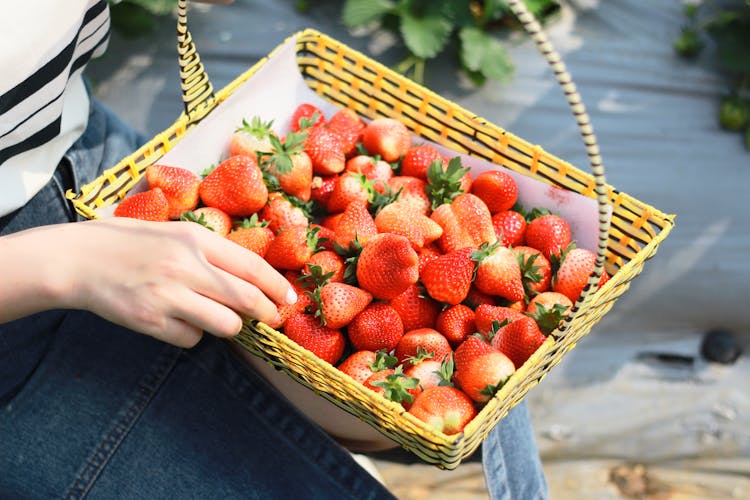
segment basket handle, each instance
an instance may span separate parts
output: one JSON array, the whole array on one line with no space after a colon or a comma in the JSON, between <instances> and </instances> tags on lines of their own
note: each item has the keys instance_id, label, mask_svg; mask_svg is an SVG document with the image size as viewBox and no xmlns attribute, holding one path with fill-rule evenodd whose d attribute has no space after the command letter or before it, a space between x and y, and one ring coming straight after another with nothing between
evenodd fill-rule
<instances>
[{"instance_id":1,"label":"basket handle","mask_svg":"<svg viewBox=\"0 0 750 500\"><path fill-rule=\"evenodd\" d=\"M610 225L608 210L609 201L604 170L596 137L591 126L590 119L579 93L557 50L553 47L538 21L528 9L522 0L508 0L508 5L527 33L534 41L539 51L546 60L552 69L558 82L562 89L578 126L588 157L591 170L595 183L595 190L598 207L598 241L595 270L589 280L582 294L574 306L575 311L597 289L597 285L604 268ZM564 331L576 315L572 313L561 326L560 331Z\"/></svg>"},{"instance_id":2,"label":"basket handle","mask_svg":"<svg viewBox=\"0 0 750 500\"><path fill-rule=\"evenodd\" d=\"M187 0L178 0L177 10L178 16L177 30L179 71L185 112L188 117L188 123L194 123L203 118L211 108L215 98L213 87L197 52L190 33L187 28Z\"/></svg>"}]
</instances>

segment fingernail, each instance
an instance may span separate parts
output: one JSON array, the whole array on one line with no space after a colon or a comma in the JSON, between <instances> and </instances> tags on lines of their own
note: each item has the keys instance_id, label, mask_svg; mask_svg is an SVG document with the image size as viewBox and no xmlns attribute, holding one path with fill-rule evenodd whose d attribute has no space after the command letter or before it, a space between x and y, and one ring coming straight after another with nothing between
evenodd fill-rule
<instances>
[{"instance_id":1,"label":"fingernail","mask_svg":"<svg viewBox=\"0 0 750 500\"><path fill-rule=\"evenodd\" d=\"M298 297L296 293L293 288L289 288L286 294L285 300L288 305L292 305L296 303L298 299Z\"/></svg>"}]
</instances>

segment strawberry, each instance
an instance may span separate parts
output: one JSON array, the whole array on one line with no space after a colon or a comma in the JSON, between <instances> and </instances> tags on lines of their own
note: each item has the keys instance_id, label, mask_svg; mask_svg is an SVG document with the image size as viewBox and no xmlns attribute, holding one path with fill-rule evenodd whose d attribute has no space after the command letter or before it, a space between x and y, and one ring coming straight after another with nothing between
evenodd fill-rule
<instances>
[{"instance_id":1,"label":"strawberry","mask_svg":"<svg viewBox=\"0 0 750 500\"><path fill-rule=\"evenodd\" d=\"M155 164L147 167L145 174L149 188L152 189L157 187L161 189L169 204L169 219L179 219L182 213L195 209L199 201L199 186L201 182L200 176L184 168Z\"/></svg>"},{"instance_id":2,"label":"strawberry","mask_svg":"<svg viewBox=\"0 0 750 500\"><path fill-rule=\"evenodd\" d=\"M524 216L519 212L511 210L496 212L492 217L492 224L498 239L501 240L504 246L513 247L525 244L526 221Z\"/></svg>"},{"instance_id":3,"label":"strawberry","mask_svg":"<svg viewBox=\"0 0 750 500\"><path fill-rule=\"evenodd\" d=\"M231 156L242 155L256 158L259 153L267 152L271 150L271 144L269 138L272 133L272 128L273 121L264 122L257 116L251 119L250 124L243 118L242 125L235 130L231 137L229 147L229 152Z\"/></svg>"},{"instance_id":4,"label":"strawberry","mask_svg":"<svg viewBox=\"0 0 750 500\"><path fill-rule=\"evenodd\" d=\"M330 250L334 250L334 244L335 234L334 230L324 226L315 223L311 223L310 226L313 229L317 229L318 239L318 247L321 249Z\"/></svg>"},{"instance_id":5,"label":"strawberry","mask_svg":"<svg viewBox=\"0 0 750 500\"><path fill-rule=\"evenodd\" d=\"M272 242L275 238L274 233L267 227L261 223L251 223L239 227L229 233L226 237L230 240L249 250L250 250L264 258Z\"/></svg>"},{"instance_id":6,"label":"strawberry","mask_svg":"<svg viewBox=\"0 0 750 500\"><path fill-rule=\"evenodd\" d=\"M378 371L365 380L364 385L375 392L381 394L388 400L408 406L414 400L408 390L415 388L419 381L417 379L406 377L402 370L402 366L398 366L394 369L386 369Z\"/></svg>"},{"instance_id":7,"label":"strawberry","mask_svg":"<svg viewBox=\"0 0 750 500\"><path fill-rule=\"evenodd\" d=\"M302 103L295 109L291 117L290 124L290 129L295 132L312 127L323 126L326 122L326 118L323 112L316 106L310 103Z\"/></svg>"},{"instance_id":8,"label":"strawberry","mask_svg":"<svg viewBox=\"0 0 750 500\"><path fill-rule=\"evenodd\" d=\"M502 246L499 241L490 245L483 243L478 250L474 251L471 256L477 263L474 285L481 291L488 294L505 298L512 302L524 300L524 291L520 267L515 254L509 248Z\"/></svg>"},{"instance_id":9,"label":"strawberry","mask_svg":"<svg viewBox=\"0 0 750 500\"><path fill-rule=\"evenodd\" d=\"M317 248L317 231L311 228L299 226L291 226L280 231L270 244L265 254L265 258L268 263L277 269L292 270L296 271L300 270L311 257Z\"/></svg>"},{"instance_id":10,"label":"strawberry","mask_svg":"<svg viewBox=\"0 0 750 500\"><path fill-rule=\"evenodd\" d=\"M409 205L397 201L386 205L378 212L374 219L378 232L398 234L406 237L414 249L418 250L425 246L430 244L442 236L443 230L441 226L421 212L415 210Z\"/></svg>"},{"instance_id":11,"label":"strawberry","mask_svg":"<svg viewBox=\"0 0 750 500\"><path fill-rule=\"evenodd\" d=\"M393 170L390 164L382 160L366 155L357 155L347 160L345 169L348 171L363 174L372 182L373 189L381 193L387 192L388 184L388 180L393 177Z\"/></svg>"},{"instance_id":12,"label":"strawberry","mask_svg":"<svg viewBox=\"0 0 750 500\"><path fill-rule=\"evenodd\" d=\"M413 360L411 365L404 373L406 377L417 379L418 383L415 388L407 390L414 399L423 391L431 387L446 385L452 385L451 381L454 371L454 364L451 356L447 356L443 362L430 358L419 360ZM410 406L405 405L406 409Z\"/></svg>"},{"instance_id":13,"label":"strawberry","mask_svg":"<svg viewBox=\"0 0 750 500\"><path fill-rule=\"evenodd\" d=\"M440 386L430 388L422 392L414 401L408 411L417 418L423 421L434 431L449 435L460 433L463 429L474 417L476 413L473 402L465 393L453 387L447 386Z\"/></svg>"},{"instance_id":14,"label":"strawberry","mask_svg":"<svg viewBox=\"0 0 750 500\"><path fill-rule=\"evenodd\" d=\"M335 243L346 249L356 238L363 246L369 238L377 234L377 229L372 216L367 209L367 203L362 201L354 201L348 205L336 225L334 230L335 234Z\"/></svg>"},{"instance_id":15,"label":"strawberry","mask_svg":"<svg viewBox=\"0 0 750 500\"><path fill-rule=\"evenodd\" d=\"M483 304L494 306L498 305L497 302L496 297L493 296L480 291L474 286L472 285L466 298L462 303L467 306L474 310L480 305Z\"/></svg>"},{"instance_id":16,"label":"strawberry","mask_svg":"<svg viewBox=\"0 0 750 500\"><path fill-rule=\"evenodd\" d=\"M535 320L543 333L547 335L556 329L564 318L570 315L573 307L572 301L566 296L557 292L547 291L537 295L529 302L526 313Z\"/></svg>"},{"instance_id":17,"label":"strawberry","mask_svg":"<svg viewBox=\"0 0 750 500\"><path fill-rule=\"evenodd\" d=\"M331 250L322 250L313 254L303 267L303 274L310 274L310 266L319 266L321 269L323 274L331 274L327 281L332 282L342 282L344 277L345 264L343 258Z\"/></svg>"},{"instance_id":18,"label":"strawberry","mask_svg":"<svg viewBox=\"0 0 750 500\"><path fill-rule=\"evenodd\" d=\"M396 310L400 317L404 326L405 331L422 328L431 328L435 326L436 318L440 309L440 304L428 296L417 284L413 284L406 289L403 293L390 300L389 304Z\"/></svg>"},{"instance_id":19,"label":"strawberry","mask_svg":"<svg viewBox=\"0 0 750 500\"><path fill-rule=\"evenodd\" d=\"M549 213L544 214L534 218L527 224L526 233L526 245L541 251L545 258L550 259L552 254L560 254L571 242L571 231L569 223L565 219L558 215Z\"/></svg>"},{"instance_id":20,"label":"strawberry","mask_svg":"<svg viewBox=\"0 0 750 500\"><path fill-rule=\"evenodd\" d=\"M368 203L373 189L371 182L362 174L346 171L337 177L326 208L331 213L344 211L350 202L357 201Z\"/></svg>"},{"instance_id":21,"label":"strawberry","mask_svg":"<svg viewBox=\"0 0 750 500\"><path fill-rule=\"evenodd\" d=\"M508 356L516 367L520 368L533 353L542 345L546 338L532 317L524 316L498 329L491 342L494 347Z\"/></svg>"},{"instance_id":22,"label":"strawberry","mask_svg":"<svg viewBox=\"0 0 750 500\"><path fill-rule=\"evenodd\" d=\"M311 159L314 173L320 175L331 175L341 173L345 168L346 158L341 141L337 135L333 132L324 127L314 127L306 130L308 134L305 144L305 151Z\"/></svg>"},{"instance_id":23,"label":"strawberry","mask_svg":"<svg viewBox=\"0 0 750 500\"><path fill-rule=\"evenodd\" d=\"M157 187L146 191L130 195L122 200L117 206L114 211L114 216L121 217L127 217L144 220L153 221L168 221L170 212L169 203L162 190Z\"/></svg>"},{"instance_id":24,"label":"strawberry","mask_svg":"<svg viewBox=\"0 0 750 500\"><path fill-rule=\"evenodd\" d=\"M561 263L554 276L552 283L552 290L563 294L575 303L578 299L595 269L596 259L596 253L583 248L571 248L563 253ZM609 280L609 274L603 270L600 278L598 282L597 289Z\"/></svg>"},{"instance_id":25,"label":"strawberry","mask_svg":"<svg viewBox=\"0 0 750 500\"><path fill-rule=\"evenodd\" d=\"M258 211L265 205L268 198L268 191L263 181L263 176L255 157L238 155L229 158L220 163L200 184L199 191L201 199L205 205L221 209L231 216L248 216Z\"/></svg>"},{"instance_id":26,"label":"strawberry","mask_svg":"<svg viewBox=\"0 0 750 500\"><path fill-rule=\"evenodd\" d=\"M279 186L282 191L305 202L309 201L311 197L313 173L312 162L307 153L302 149L306 138L306 134L290 132L285 138L283 143L274 135L270 135L271 151L263 156L262 166L269 174L274 176L278 181Z\"/></svg>"},{"instance_id":27,"label":"strawberry","mask_svg":"<svg viewBox=\"0 0 750 500\"><path fill-rule=\"evenodd\" d=\"M512 249L518 260L522 275L522 281L526 295L531 298L537 294L549 290L551 284L552 272L551 262L537 249L527 246L521 245Z\"/></svg>"},{"instance_id":28,"label":"strawberry","mask_svg":"<svg viewBox=\"0 0 750 500\"><path fill-rule=\"evenodd\" d=\"M501 388L515 371L515 366L508 356L498 351L493 351L478 355L467 362L455 375L455 379L461 390L477 403L486 403Z\"/></svg>"},{"instance_id":29,"label":"strawberry","mask_svg":"<svg viewBox=\"0 0 750 500\"><path fill-rule=\"evenodd\" d=\"M434 260L442 254L437 247L433 244L428 244L418 250L419 266L419 274L421 275L427 263Z\"/></svg>"},{"instance_id":30,"label":"strawberry","mask_svg":"<svg viewBox=\"0 0 750 500\"><path fill-rule=\"evenodd\" d=\"M338 178L338 175L318 176L317 175L313 177L311 184L311 199L322 206L327 206L329 200L335 184Z\"/></svg>"},{"instance_id":31,"label":"strawberry","mask_svg":"<svg viewBox=\"0 0 750 500\"><path fill-rule=\"evenodd\" d=\"M438 241L438 245L445 254L466 247L478 247L485 242L491 244L497 240L490 213L483 201L470 193L458 195L452 202L438 206L432 213L430 218L439 224L443 229L443 233Z\"/></svg>"},{"instance_id":32,"label":"strawberry","mask_svg":"<svg viewBox=\"0 0 750 500\"><path fill-rule=\"evenodd\" d=\"M481 333L484 337L489 339L493 322L506 323L516 321L525 317L523 313L507 307L486 305L482 304L475 309L475 320L477 327L477 331Z\"/></svg>"},{"instance_id":33,"label":"strawberry","mask_svg":"<svg viewBox=\"0 0 750 500\"><path fill-rule=\"evenodd\" d=\"M458 346L467 338L476 331L475 312L470 308L462 304L456 304L445 309L438 314L435 329L437 330L447 338L452 347Z\"/></svg>"},{"instance_id":34,"label":"strawberry","mask_svg":"<svg viewBox=\"0 0 750 500\"><path fill-rule=\"evenodd\" d=\"M301 207L302 203L297 199L288 195L278 192L273 192L268 195L267 202L259 212L260 218L268 223L268 228L275 234L285 228L298 226L307 227L309 223L308 215Z\"/></svg>"},{"instance_id":35,"label":"strawberry","mask_svg":"<svg viewBox=\"0 0 750 500\"><path fill-rule=\"evenodd\" d=\"M444 254L426 264L421 276L421 280L430 296L436 300L454 305L462 302L466 297L471 287L473 275L477 263L471 258L474 248L468 247Z\"/></svg>"},{"instance_id":36,"label":"strawberry","mask_svg":"<svg viewBox=\"0 0 750 500\"><path fill-rule=\"evenodd\" d=\"M284 325L284 333L293 341L314 354L319 358L331 364L335 364L342 356L345 345L345 338L341 331L321 324L313 315L302 312L294 312L286 321Z\"/></svg>"},{"instance_id":37,"label":"strawberry","mask_svg":"<svg viewBox=\"0 0 750 500\"><path fill-rule=\"evenodd\" d=\"M420 350L424 350L426 353L431 354L432 359L442 362L452 351L451 347L447 339L438 331L431 328L421 328L408 331L402 336L397 345L395 351L395 355L398 359L398 363L407 368L412 365L409 358L416 358L420 356Z\"/></svg>"},{"instance_id":38,"label":"strawberry","mask_svg":"<svg viewBox=\"0 0 750 500\"><path fill-rule=\"evenodd\" d=\"M474 178L471 189L472 193L484 201L490 211L493 215L499 212L510 210L516 203L518 196L518 186L514 178L506 172L501 170L488 170L480 173Z\"/></svg>"},{"instance_id":39,"label":"strawberry","mask_svg":"<svg viewBox=\"0 0 750 500\"><path fill-rule=\"evenodd\" d=\"M358 350L368 350L377 351L382 350L389 352L395 348L404 333L403 324L395 309L385 302L371 303L352 320L348 327L348 335L353 347Z\"/></svg>"},{"instance_id":40,"label":"strawberry","mask_svg":"<svg viewBox=\"0 0 750 500\"><path fill-rule=\"evenodd\" d=\"M323 325L336 329L345 327L353 320L356 315L363 311L372 300L371 294L357 287L343 283L331 282L318 287L310 296L317 307L315 314L320 320Z\"/></svg>"},{"instance_id":41,"label":"strawberry","mask_svg":"<svg viewBox=\"0 0 750 500\"><path fill-rule=\"evenodd\" d=\"M369 154L374 156L379 155L385 162L394 162L400 159L408 150L411 146L411 135L407 127L401 122L395 119L387 118L376 118L367 124L362 133L362 144Z\"/></svg>"},{"instance_id":42,"label":"strawberry","mask_svg":"<svg viewBox=\"0 0 750 500\"><path fill-rule=\"evenodd\" d=\"M389 233L383 233L372 236L364 243L357 264L356 276L359 286L370 293L376 298L386 300L392 299L404 292L408 287L416 283L419 278L418 271L418 256L407 239L400 235Z\"/></svg>"},{"instance_id":43,"label":"strawberry","mask_svg":"<svg viewBox=\"0 0 750 500\"><path fill-rule=\"evenodd\" d=\"M428 215L431 210L431 202L426 191L426 182L415 177L407 176L392 176L387 183L392 192L399 192L398 202L412 206L413 211L417 211Z\"/></svg>"},{"instance_id":44,"label":"strawberry","mask_svg":"<svg viewBox=\"0 0 750 500\"><path fill-rule=\"evenodd\" d=\"M201 207L193 210L185 212L181 215L180 219L200 224L222 236L226 236L232 229L232 221L230 216L218 208L210 207Z\"/></svg>"},{"instance_id":45,"label":"strawberry","mask_svg":"<svg viewBox=\"0 0 750 500\"><path fill-rule=\"evenodd\" d=\"M360 350L353 353L346 358L337 368L351 377L358 382L364 384L367 379L372 375L377 372L388 369L393 369L396 363L396 358L383 351L374 352L365 350Z\"/></svg>"},{"instance_id":46,"label":"strawberry","mask_svg":"<svg viewBox=\"0 0 750 500\"><path fill-rule=\"evenodd\" d=\"M401 166L400 175L414 177L427 181L427 172L428 168L433 162L437 161L442 164L442 157L437 149L433 146L429 144L422 144L411 147L405 154L401 162Z\"/></svg>"},{"instance_id":47,"label":"strawberry","mask_svg":"<svg viewBox=\"0 0 750 500\"><path fill-rule=\"evenodd\" d=\"M470 361L479 356L490 352L497 351L481 334L476 333L469 336L455 349L453 357L456 371L460 371L466 367Z\"/></svg>"},{"instance_id":48,"label":"strawberry","mask_svg":"<svg viewBox=\"0 0 750 500\"><path fill-rule=\"evenodd\" d=\"M363 131L366 125L364 121L352 110L344 108L338 111L332 116L326 126L339 137L342 144L345 155L349 156L355 153L357 145L361 140Z\"/></svg>"}]
</instances>

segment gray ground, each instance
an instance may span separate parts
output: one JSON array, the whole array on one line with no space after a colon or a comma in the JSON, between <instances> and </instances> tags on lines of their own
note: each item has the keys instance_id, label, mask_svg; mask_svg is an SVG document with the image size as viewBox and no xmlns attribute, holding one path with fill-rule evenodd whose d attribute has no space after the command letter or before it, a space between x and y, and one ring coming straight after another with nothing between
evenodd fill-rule
<instances>
[{"instance_id":1,"label":"gray ground","mask_svg":"<svg viewBox=\"0 0 750 500\"><path fill-rule=\"evenodd\" d=\"M750 288L750 220L744 197L750 184L750 152L743 148L740 136L720 131L715 120L718 98L726 89L713 69L711 52L694 64L675 58L670 45L682 24L681 2L674 0L579 0L575 9L567 8L547 30L561 52L587 105L602 151L609 182L620 190L677 217L675 229L625 295L583 341L528 395L543 456L553 475L562 460L601 460L675 464L679 460L719 459L717 467L743 483L729 484L729 494L748 492L750 445L750 362L746 356L730 367L707 363L698 356L701 336L708 327L724 326L735 332L747 351L750 347L750 322L746 310ZM237 0L233 5L191 9L190 30L215 88L223 87L294 32L311 26L390 65L397 62L397 49L387 37L354 36L339 24L340 1L321 2L305 14L296 13L293 0L267 1ZM428 66L428 86L445 97L582 168L587 168L586 155L566 103L546 66L526 37L510 41L517 74L510 84L491 83L478 90L466 84L447 58ZM173 19L164 19L160 30L146 39L127 40L114 36L109 55L91 67L96 94L129 122L150 136L168 127L181 111ZM688 362L678 364L643 359L643 351L683 355Z\"/></svg>"}]
</instances>

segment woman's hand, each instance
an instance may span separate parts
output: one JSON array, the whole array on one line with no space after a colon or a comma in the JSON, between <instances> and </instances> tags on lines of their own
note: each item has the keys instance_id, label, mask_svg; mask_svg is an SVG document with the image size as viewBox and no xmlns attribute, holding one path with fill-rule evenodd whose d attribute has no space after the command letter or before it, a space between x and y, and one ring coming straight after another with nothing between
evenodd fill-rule
<instances>
[{"instance_id":1,"label":"woman's hand","mask_svg":"<svg viewBox=\"0 0 750 500\"><path fill-rule=\"evenodd\" d=\"M45 309L60 308L86 309L125 327L182 347L191 347L199 341L204 330L218 336L234 336L240 331L243 316L255 318L265 322L272 322L278 313L275 303L294 303L296 296L286 279L257 255L199 225L188 222L148 222L124 218L109 218L101 220L41 227L0 238L0 257L9 273L0 283L0 323Z\"/></svg>"}]
</instances>

